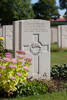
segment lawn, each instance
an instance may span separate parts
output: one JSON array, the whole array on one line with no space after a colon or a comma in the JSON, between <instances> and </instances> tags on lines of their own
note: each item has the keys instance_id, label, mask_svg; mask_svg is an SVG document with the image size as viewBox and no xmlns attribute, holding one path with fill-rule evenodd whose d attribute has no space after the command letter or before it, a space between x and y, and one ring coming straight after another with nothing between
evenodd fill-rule
<instances>
[{"instance_id":1,"label":"lawn","mask_svg":"<svg viewBox=\"0 0 67 100\"><path fill-rule=\"evenodd\" d=\"M53 43L52 45L51 43L51 52L52 50L51 55L51 66L58 64L65 64L63 63L67 64L67 48L63 48L63 49L58 47L57 43Z\"/></svg>"},{"instance_id":2,"label":"lawn","mask_svg":"<svg viewBox=\"0 0 67 100\"><path fill-rule=\"evenodd\" d=\"M65 92L61 92L50 94L40 95L42 96L38 95L40 96L34 96L26 97L11 99L13 98L7 100L67 100L67 92L63 91Z\"/></svg>"},{"instance_id":3,"label":"lawn","mask_svg":"<svg viewBox=\"0 0 67 100\"><path fill-rule=\"evenodd\" d=\"M63 63L67 64L67 52L61 51L59 52L51 52L51 66L58 64L63 64Z\"/></svg>"}]
</instances>

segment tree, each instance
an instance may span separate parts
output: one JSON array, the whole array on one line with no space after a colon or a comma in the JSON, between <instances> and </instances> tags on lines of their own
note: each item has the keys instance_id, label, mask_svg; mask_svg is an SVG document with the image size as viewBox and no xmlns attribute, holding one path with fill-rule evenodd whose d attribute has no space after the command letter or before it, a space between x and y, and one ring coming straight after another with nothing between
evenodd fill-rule
<instances>
[{"instance_id":1,"label":"tree","mask_svg":"<svg viewBox=\"0 0 67 100\"><path fill-rule=\"evenodd\" d=\"M66 11L64 15L65 18L67 18L67 0L59 0L60 7L61 11L62 9L66 9Z\"/></svg>"},{"instance_id":2,"label":"tree","mask_svg":"<svg viewBox=\"0 0 67 100\"><path fill-rule=\"evenodd\" d=\"M0 15L1 23L4 24L10 24L13 22L11 21L18 20L26 19L29 18L27 19L32 18L34 17L34 13L32 9L31 4L30 5L31 0L0 0Z\"/></svg>"},{"instance_id":3,"label":"tree","mask_svg":"<svg viewBox=\"0 0 67 100\"><path fill-rule=\"evenodd\" d=\"M38 2L33 5L33 9L35 14L35 18L43 19L47 19L47 20L51 18L51 16L59 16L58 9L58 7L56 5L56 1L54 0L39 0Z\"/></svg>"},{"instance_id":4,"label":"tree","mask_svg":"<svg viewBox=\"0 0 67 100\"><path fill-rule=\"evenodd\" d=\"M59 0L60 8L61 9L66 9L67 11L67 0Z\"/></svg>"}]
</instances>

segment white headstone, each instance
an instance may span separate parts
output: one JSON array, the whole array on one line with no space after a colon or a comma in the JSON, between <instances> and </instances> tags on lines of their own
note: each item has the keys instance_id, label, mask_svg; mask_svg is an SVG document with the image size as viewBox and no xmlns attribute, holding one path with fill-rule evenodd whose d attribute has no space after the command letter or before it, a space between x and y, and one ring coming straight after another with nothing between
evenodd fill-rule
<instances>
[{"instance_id":1,"label":"white headstone","mask_svg":"<svg viewBox=\"0 0 67 100\"><path fill-rule=\"evenodd\" d=\"M4 41L4 45L5 49L8 49L13 50L13 25L4 25L3 28L3 33Z\"/></svg>"},{"instance_id":2,"label":"white headstone","mask_svg":"<svg viewBox=\"0 0 67 100\"><path fill-rule=\"evenodd\" d=\"M17 24L13 24L16 26L18 24L18 22L20 27L15 29L14 32L16 41L15 42L15 46L16 44L17 46L18 45L18 48L15 47L15 51L19 49L17 48L22 49L20 50L25 50L27 54L28 55L32 57L32 67L31 65L30 70L29 77L33 76L35 78L39 78L48 79L46 80L50 79L50 23L49 21L41 20L21 20L23 21L18 21L16 22ZM18 34L16 34L15 30L17 31L19 30L20 35L18 38ZM19 47L18 43L17 45L16 42L18 40L20 44L20 47ZM18 39L19 38L21 39Z\"/></svg>"},{"instance_id":3,"label":"white headstone","mask_svg":"<svg viewBox=\"0 0 67 100\"><path fill-rule=\"evenodd\" d=\"M3 30L1 26L0 28L0 36L2 36L3 32Z\"/></svg>"},{"instance_id":4,"label":"white headstone","mask_svg":"<svg viewBox=\"0 0 67 100\"><path fill-rule=\"evenodd\" d=\"M60 48L67 48L67 25L61 25L63 26L58 26L58 44Z\"/></svg>"},{"instance_id":5,"label":"white headstone","mask_svg":"<svg viewBox=\"0 0 67 100\"><path fill-rule=\"evenodd\" d=\"M57 43L58 41L58 30L57 26L55 27L51 27L51 43Z\"/></svg>"}]
</instances>

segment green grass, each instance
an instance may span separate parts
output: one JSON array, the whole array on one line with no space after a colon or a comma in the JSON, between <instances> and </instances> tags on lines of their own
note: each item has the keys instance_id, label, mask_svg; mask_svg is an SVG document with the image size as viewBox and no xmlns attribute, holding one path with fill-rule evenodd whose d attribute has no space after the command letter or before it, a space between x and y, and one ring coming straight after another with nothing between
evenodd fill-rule
<instances>
[{"instance_id":1,"label":"green grass","mask_svg":"<svg viewBox=\"0 0 67 100\"><path fill-rule=\"evenodd\" d=\"M17 98L11 99L13 98L7 100L67 100L67 92L63 91L65 92L61 92L50 94L48 94L36 96L24 97Z\"/></svg>"},{"instance_id":2,"label":"green grass","mask_svg":"<svg viewBox=\"0 0 67 100\"><path fill-rule=\"evenodd\" d=\"M67 64L67 48L63 48L63 49L58 47L57 43L53 43L52 45L51 43L51 52L52 50L51 55L51 66L59 64L57 65L61 64L65 64L63 63Z\"/></svg>"},{"instance_id":3,"label":"green grass","mask_svg":"<svg viewBox=\"0 0 67 100\"><path fill-rule=\"evenodd\" d=\"M59 52L51 52L51 66L58 64L65 64L63 63L67 64L67 52L61 51Z\"/></svg>"},{"instance_id":4,"label":"green grass","mask_svg":"<svg viewBox=\"0 0 67 100\"><path fill-rule=\"evenodd\" d=\"M52 43L51 46L51 48L59 48L57 44L58 43Z\"/></svg>"}]
</instances>

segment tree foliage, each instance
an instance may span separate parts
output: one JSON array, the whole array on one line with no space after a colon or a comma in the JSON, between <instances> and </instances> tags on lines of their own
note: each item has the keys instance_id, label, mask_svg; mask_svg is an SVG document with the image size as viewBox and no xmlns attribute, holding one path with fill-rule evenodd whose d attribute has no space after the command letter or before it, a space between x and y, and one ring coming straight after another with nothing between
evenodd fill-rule
<instances>
[{"instance_id":1,"label":"tree foliage","mask_svg":"<svg viewBox=\"0 0 67 100\"><path fill-rule=\"evenodd\" d=\"M39 0L38 2L33 5L33 9L35 14L35 18L44 19L50 19L52 15L53 16L59 15L58 11L58 7L56 5L56 1L54 0Z\"/></svg>"},{"instance_id":2,"label":"tree foliage","mask_svg":"<svg viewBox=\"0 0 67 100\"><path fill-rule=\"evenodd\" d=\"M67 0L59 0L60 8L60 9L64 10L62 9L66 9L66 12L64 14L64 19L65 17L67 21Z\"/></svg>"},{"instance_id":3,"label":"tree foliage","mask_svg":"<svg viewBox=\"0 0 67 100\"><path fill-rule=\"evenodd\" d=\"M0 0L0 17L2 24L8 24L12 23L12 21L16 20L20 20L29 18L33 18L34 17L34 13L31 6L30 1L32 0Z\"/></svg>"},{"instance_id":4,"label":"tree foliage","mask_svg":"<svg viewBox=\"0 0 67 100\"><path fill-rule=\"evenodd\" d=\"M60 8L61 9L67 9L67 0L59 0Z\"/></svg>"}]
</instances>

